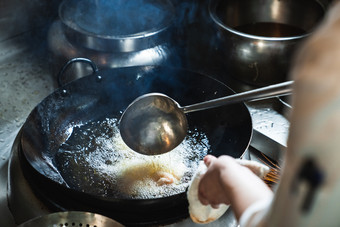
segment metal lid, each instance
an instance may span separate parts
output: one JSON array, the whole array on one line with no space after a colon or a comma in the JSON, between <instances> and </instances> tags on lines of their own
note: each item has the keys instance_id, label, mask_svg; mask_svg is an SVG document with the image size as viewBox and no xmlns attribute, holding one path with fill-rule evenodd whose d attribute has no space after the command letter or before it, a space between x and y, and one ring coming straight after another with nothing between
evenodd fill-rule
<instances>
[{"instance_id":1,"label":"metal lid","mask_svg":"<svg viewBox=\"0 0 340 227\"><path fill-rule=\"evenodd\" d=\"M112 51L127 52L150 48L150 44L154 45L159 43L159 35L171 25L174 18L174 8L172 4L169 0L138 0L134 1L118 0L113 1L101 0L84 0L80 1L74 0L64 0L59 7L59 17L64 24L67 37L76 43L88 48L103 51Z\"/></svg>"}]
</instances>

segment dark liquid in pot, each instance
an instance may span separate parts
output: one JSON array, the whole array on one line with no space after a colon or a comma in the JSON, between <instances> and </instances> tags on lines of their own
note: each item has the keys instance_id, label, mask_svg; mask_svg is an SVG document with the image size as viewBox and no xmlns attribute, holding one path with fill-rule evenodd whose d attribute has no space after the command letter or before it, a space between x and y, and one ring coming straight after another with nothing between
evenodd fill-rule
<instances>
[{"instance_id":1,"label":"dark liquid in pot","mask_svg":"<svg viewBox=\"0 0 340 227\"><path fill-rule=\"evenodd\" d=\"M287 37L298 36L306 34L306 31L298 27L290 25L280 23L268 22L258 22L254 23L248 24L238 26L234 28L236 30L244 33L258 36L271 37Z\"/></svg>"}]
</instances>

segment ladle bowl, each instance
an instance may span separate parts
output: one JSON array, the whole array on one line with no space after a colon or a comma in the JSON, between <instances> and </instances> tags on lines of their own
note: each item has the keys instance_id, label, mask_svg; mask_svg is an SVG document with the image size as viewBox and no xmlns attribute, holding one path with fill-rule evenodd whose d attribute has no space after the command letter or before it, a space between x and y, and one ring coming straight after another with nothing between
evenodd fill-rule
<instances>
[{"instance_id":1,"label":"ladle bowl","mask_svg":"<svg viewBox=\"0 0 340 227\"><path fill-rule=\"evenodd\" d=\"M291 94L293 81L289 81L260 88L220 98L182 107L173 99L164 94L158 93L151 93L143 95L134 100L126 109L120 118L119 125L120 133L123 140L131 149L139 153L147 155L157 155L169 152L179 145L184 139L187 134L188 125L185 113L208 109L234 103L271 98L277 96Z\"/></svg>"}]
</instances>

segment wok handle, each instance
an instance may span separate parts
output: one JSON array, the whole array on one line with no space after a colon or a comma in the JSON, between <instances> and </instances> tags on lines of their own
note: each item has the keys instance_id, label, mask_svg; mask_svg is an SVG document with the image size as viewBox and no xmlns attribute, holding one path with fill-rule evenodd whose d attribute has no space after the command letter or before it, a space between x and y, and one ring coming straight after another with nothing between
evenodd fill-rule
<instances>
[{"instance_id":1,"label":"wok handle","mask_svg":"<svg viewBox=\"0 0 340 227\"><path fill-rule=\"evenodd\" d=\"M93 73L96 73L98 71L98 67L97 66L94 62L89 59L85 58L74 58L70 60L69 60L63 67L58 74L57 77L58 86L60 87L63 86L62 79L62 77L67 68L72 64L77 62L81 62L86 63L90 65L93 71Z\"/></svg>"}]
</instances>

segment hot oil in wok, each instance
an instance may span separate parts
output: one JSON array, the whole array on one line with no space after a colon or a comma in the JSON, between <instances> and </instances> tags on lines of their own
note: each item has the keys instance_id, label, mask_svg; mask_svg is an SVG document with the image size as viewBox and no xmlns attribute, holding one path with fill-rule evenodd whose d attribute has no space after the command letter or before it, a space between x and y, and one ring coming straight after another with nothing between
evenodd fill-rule
<instances>
[{"instance_id":1,"label":"hot oil in wok","mask_svg":"<svg viewBox=\"0 0 340 227\"><path fill-rule=\"evenodd\" d=\"M181 193L185 191L192 176L197 167L199 161L207 154L210 147L207 137L202 133L197 130L189 131L187 138L177 148L170 152L159 156L146 156L134 152L125 145L120 136L117 124L117 119L106 119L102 121L88 123L81 126L74 127L71 135L64 144L62 144L56 155L56 163L59 171L70 188L93 194L107 197L128 198L157 198Z\"/></svg>"}]
</instances>

